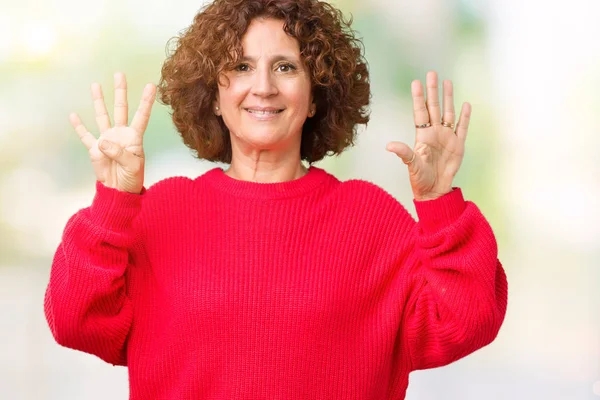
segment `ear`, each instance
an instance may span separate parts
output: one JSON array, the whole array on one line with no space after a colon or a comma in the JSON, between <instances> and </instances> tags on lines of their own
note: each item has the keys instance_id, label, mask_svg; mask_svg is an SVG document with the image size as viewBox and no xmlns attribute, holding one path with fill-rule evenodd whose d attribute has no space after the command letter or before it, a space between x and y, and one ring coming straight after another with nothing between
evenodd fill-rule
<instances>
[{"instance_id":1,"label":"ear","mask_svg":"<svg viewBox=\"0 0 600 400\"><path fill-rule=\"evenodd\" d=\"M212 109L213 113L217 116L221 116L220 101L218 90L215 96L215 100L212 103Z\"/></svg>"},{"instance_id":2,"label":"ear","mask_svg":"<svg viewBox=\"0 0 600 400\"><path fill-rule=\"evenodd\" d=\"M313 101L313 103L311 103L309 107L308 116L309 118L313 117L316 113L316 105Z\"/></svg>"},{"instance_id":3,"label":"ear","mask_svg":"<svg viewBox=\"0 0 600 400\"><path fill-rule=\"evenodd\" d=\"M316 113L316 104L314 101L314 97L311 92L310 101L310 103L308 111L308 118L309 118L313 117Z\"/></svg>"}]
</instances>

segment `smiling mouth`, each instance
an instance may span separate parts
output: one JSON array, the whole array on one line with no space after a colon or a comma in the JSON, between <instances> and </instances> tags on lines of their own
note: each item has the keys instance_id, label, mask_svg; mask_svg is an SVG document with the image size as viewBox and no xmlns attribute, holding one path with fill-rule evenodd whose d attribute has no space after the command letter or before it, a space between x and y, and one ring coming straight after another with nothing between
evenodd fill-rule
<instances>
[{"instance_id":1,"label":"smiling mouth","mask_svg":"<svg viewBox=\"0 0 600 400\"><path fill-rule=\"evenodd\" d=\"M276 110L259 110L249 109L245 109L247 112L258 115L273 115L281 113L283 110L284 109Z\"/></svg>"}]
</instances>

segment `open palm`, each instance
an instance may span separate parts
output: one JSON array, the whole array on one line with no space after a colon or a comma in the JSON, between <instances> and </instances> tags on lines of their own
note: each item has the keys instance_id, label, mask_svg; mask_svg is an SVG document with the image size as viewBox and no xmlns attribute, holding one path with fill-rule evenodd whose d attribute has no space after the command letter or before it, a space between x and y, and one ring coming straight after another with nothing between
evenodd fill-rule
<instances>
[{"instance_id":1,"label":"open palm","mask_svg":"<svg viewBox=\"0 0 600 400\"><path fill-rule=\"evenodd\" d=\"M425 100L423 88L420 81L413 81L411 87L416 134L414 148L410 148L407 144L400 142L392 142L388 144L387 149L397 154L408 166L411 187L416 200L428 200L437 198L451 191L453 178L458 171L464 156L465 142L470 118L471 108L468 103L463 104L459 121L455 128L455 117L452 81L443 81L443 117L442 119L439 99L437 74L431 71L427 76L427 100Z\"/></svg>"},{"instance_id":2,"label":"open palm","mask_svg":"<svg viewBox=\"0 0 600 400\"><path fill-rule=\"evenodd\" d=\"M144 173L144 163L143 136L147 126L155 96L156 89L153 84L149 84L145 87L140 104L130 126L127 126L128 118L127 85L125 76L120 73L116 73L115 78L114 126L111 128L111 122L106 107L101 87L97 84L93 84L91 89L97 124L100 134L97 140L85 127L76 113L70 114L70 120L81 140L88 150L90 158L97 180L109 187L132 193L140 193L143 187ZM103 148L103 144L109 144L108 148Z\"/></svg>"}]
</instances>

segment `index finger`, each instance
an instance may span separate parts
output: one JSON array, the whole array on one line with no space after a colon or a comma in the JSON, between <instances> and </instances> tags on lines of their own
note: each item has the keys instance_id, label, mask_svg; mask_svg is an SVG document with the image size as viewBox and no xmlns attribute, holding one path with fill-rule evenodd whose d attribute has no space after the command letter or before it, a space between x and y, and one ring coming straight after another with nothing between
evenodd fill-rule
<instances>
[{"instance_id":1,"label":"index finger","mask_svg":"<svg viewBox=\"0 0 600 400\"><path fill-rule=\"evenodd\" d=\"M426 104L422 85L420 81L414 80L411 84L411 92L413 100L413 111L414 121L416 125L420 125L429 123L430 121L429 113Z\"/></svg>"},{"instance_id":2,"label":"index finger","mask_svg":"<svg viewBox=\"0 0 600 400\"><path fill-rule=\"evenodd\" d=\"M134 130L140 134L144 133L147 127L149 120L152 107L155 99L156 89L154 84L149 83L144 88L141 101L132 121L131 126Z\"/></svg>"},{"instance_id":3,"label":"index finger","mask_svg":"<svg viewBox=\"0 0 600 400\"><path fill-rule=\"evenodd\" d=\"M69 116L70 123L71 123L82 142L89 151L92 148L96 142L96 138L89 132L82 122L79 116L75 113L71 113Z\"/></svg>"},{"instance_id":4,"label":"index finger","mask_svg":"<svg viewBox=\"0 0 600 400\"><path fill-rule=\"evenodd\" d=\"M471 107L470 103L465 102L462 106L461 112L458 123L456 127L456 134L460 139L466 140L469 124L471 116Z\"/></svg>"}]
</instances>

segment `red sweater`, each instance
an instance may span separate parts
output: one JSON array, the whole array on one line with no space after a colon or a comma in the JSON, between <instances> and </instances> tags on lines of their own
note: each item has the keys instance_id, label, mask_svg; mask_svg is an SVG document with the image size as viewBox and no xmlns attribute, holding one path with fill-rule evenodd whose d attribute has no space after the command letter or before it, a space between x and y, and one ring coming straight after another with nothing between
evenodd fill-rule
<instances>
[{"instance_id":1,"label":"red sweater","mask_svg":"<svg viewBox=\"0 0 600 400\"><path fill-rule=\"evenodd\" d=\"M53 261L44 307L46 318L56 341L64 346L94 354L111 364L128 366L131 399L404 399L410 371L446 365L490 343L496 336L506 313L507 281L497 257L497 244L489 224L474 203L465 201L459 188L437 200L415 202L419 220L418 224L398 201L374 184L358 180L341 182L320 168L311 167L307 175L294 181L266 184L235 180L216 168L193 180L182 177L167 178L136 195L109 188L98 182L92 205L70 217Z\"/></svg>"}]
</instances>

